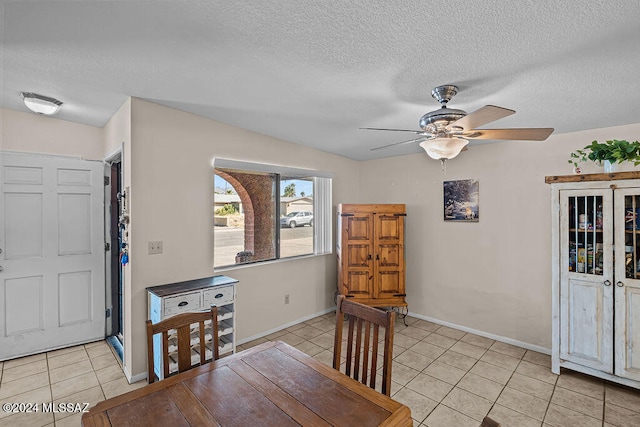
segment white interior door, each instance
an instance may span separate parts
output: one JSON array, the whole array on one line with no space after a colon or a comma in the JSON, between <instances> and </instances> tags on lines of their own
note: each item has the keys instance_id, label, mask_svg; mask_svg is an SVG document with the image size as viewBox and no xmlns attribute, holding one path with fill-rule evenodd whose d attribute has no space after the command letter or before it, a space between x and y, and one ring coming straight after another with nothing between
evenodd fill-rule
<instances>
[{"instance_id":1,"label":"white interior door","mask_svg":"<svg viewBox=\"0 0 640 427\"><path fill-rule=\"evenodd\" d=\"M0 181L2 185L0 200L1 223L0 228L0 266L0 360L7 359L103 338L105 334L105 286L103 228L104 217L103 164L99 162L48 156L0 152Z\"/></svg>"}]
</instances>

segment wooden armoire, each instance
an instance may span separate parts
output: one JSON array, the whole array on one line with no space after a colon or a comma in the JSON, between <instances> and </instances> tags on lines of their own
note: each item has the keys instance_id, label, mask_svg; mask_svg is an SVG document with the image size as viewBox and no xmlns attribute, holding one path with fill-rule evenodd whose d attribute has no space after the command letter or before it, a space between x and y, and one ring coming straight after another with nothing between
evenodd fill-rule
<instances>
[{"instance_id":1,"label":"wooden armoire","mask_svg":"<svg viewBox=\"0 0 640 427\"><path fill-rule=\"evenodd\" d=\"M406 307L405 278L405 256L404 249L406 208L404 204L338 204L338 212L336 248L338 260L338 293L361 303L376 307Z\"/></svg>"}]
</instances>

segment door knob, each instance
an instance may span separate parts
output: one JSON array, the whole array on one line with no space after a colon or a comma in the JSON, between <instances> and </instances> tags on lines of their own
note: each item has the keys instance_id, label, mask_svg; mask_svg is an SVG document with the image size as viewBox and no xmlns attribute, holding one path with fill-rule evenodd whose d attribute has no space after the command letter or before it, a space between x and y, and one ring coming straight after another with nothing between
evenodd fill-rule
<instances>
[{"instance_id":1,"label":"door knob","mask_svg":"<svg viewBox=\"0 0 640 427\"><path fill-rule=\"evenodd\" d=\"M619 281L615 284L619 287L623 287L624 285L625 284L621 281Z\"/></svg>"},{"instance_id":2,"label":"door knob","mask_svg":"<svg viewBox=\"0 0 640 427\"><path fill-rule=\"evenodd\" d=\"M604 285L607 286L611 286L611 281L607 279L607 280L604 281Z\"/></svg>"}]
</instances>

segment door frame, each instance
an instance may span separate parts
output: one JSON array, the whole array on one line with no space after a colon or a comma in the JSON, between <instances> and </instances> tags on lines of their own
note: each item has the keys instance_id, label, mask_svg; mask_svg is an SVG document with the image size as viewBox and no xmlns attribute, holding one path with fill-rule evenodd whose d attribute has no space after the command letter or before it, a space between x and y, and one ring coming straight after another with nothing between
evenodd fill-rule
<instances>
[{"instance_id":1,"label":"door frame","mask_svg":"<svg viewBox=\"0 0 640 427\"><path fill-rule=\"evenodd\" d=\"M119 252L120 248L112 244L111 233L112 216L110 206L112 197L111 193L112 183L110 178L109 183L105 185L105 208L104 235L105 243L110 243L110 250L105 252L105 274L106 308L111 310L111 319L108 318L106 324L106 335L107 339L113 335L113 318L116 314L113 310L114 305L113 302L114 295L112 269L114 268L113 263L117 262L117 267L120 271L120 278L123 290L126 285L124 275L119 261L115 261L113 256L114 250ZM105 177L111 177L111 167L113 163L120 163L120 178L121 187L124 182L124 142L105 155L104 161L105 165ZM124 290L120 308L122 321L120 327L122 331L122 337L118 337L117 342L109 341L112 345L116 344L122 346L121 352L116 347L116 353L118 353L124 365L124 359L125 311Z\"/></svg>"}]
</instances>

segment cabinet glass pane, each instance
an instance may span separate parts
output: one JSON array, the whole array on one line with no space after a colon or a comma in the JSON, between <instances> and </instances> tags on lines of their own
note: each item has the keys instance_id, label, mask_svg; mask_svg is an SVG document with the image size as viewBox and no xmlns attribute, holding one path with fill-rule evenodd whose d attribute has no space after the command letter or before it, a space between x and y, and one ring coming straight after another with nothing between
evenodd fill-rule
<instances>
[{"instance_id":1,"label":"cabinet glass pane","mask_svg":"<svg viewBox=\"0 0 640 427\"><path fill-rule=\"evenodd\" d=\"M625 274L626 278L632 278L636 279L640 278L640 195L629 195L625 197Z\"/></svg>"},{"instance_id":2,"label":"cabinet glass pane","mask_svg":"<svg viewBox=\"0 0 640 427\"><path fill-rule=\"evenodd\" d=\"M571 196L569 200L568 208L569 228L569 249L568 270L584 274L603 275L603 201L602 196Z\"/></svg>"}]
</instances>

